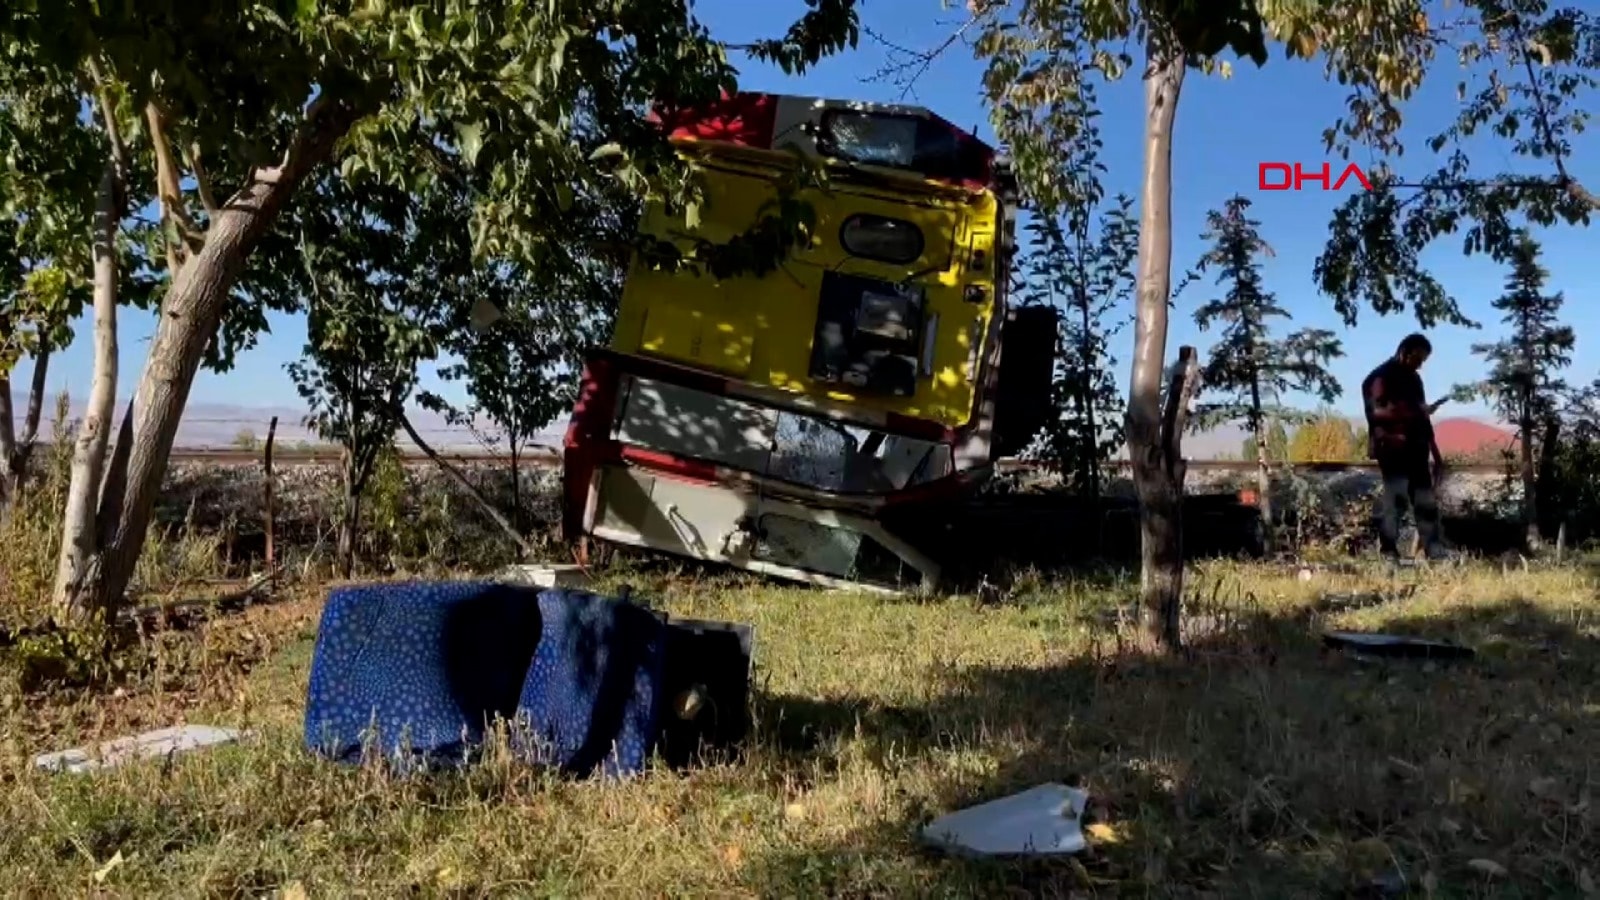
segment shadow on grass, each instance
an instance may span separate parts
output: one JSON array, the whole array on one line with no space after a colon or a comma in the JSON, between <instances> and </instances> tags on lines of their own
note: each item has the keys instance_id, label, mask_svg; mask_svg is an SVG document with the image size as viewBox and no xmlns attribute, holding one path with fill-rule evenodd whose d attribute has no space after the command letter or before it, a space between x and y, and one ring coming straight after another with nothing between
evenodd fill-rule
<instances>
[{"instance_id":1,"label":"shadow on grass","mask_svg":"<svg viewBox=\"0 0 1600 900\"><path fill-rule=\"evenodd\" d=\"M1590 805L1591 749L1600 739L1594 688L1600 668L1593 604L1560 613L1514 597L1483 605L1419 609L1403 601L1361 611L1345 627L1456 640L1479 650L1475 660L1448 665L1414 661L1365 662L1320 646L1321 614L1256 615L1191 640L1188 659L1175 660L1094 654L1036 669L967 668L953 671L924 706L886 707L863 700L817 701L787 696L767 697L760 703L761 739L794 772L826 775L848 743L883 769L923 768L928 774L883 822L833 841L760 859L753 878L776 894L808 887L832 895L950 895L1365 896L1402 892L1508 896L1582 896L1600 872L1600 819ZM1076 861L1001 863L946 858L917 846L916 831L932 816L1046 782L1072 780L1088 786L1101 839L1092 853Z\"/></svg>"}]
</instances>

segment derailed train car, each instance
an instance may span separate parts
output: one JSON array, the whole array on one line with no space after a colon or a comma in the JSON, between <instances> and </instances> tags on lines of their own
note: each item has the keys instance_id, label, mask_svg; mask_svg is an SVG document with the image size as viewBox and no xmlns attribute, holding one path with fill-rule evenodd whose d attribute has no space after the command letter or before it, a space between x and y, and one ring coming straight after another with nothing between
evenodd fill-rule
<instances>
[{"instance_id":1,"label":"derailed train car","mask_svg":"<svg viewBox=\"0 0 1600 900\"><path fill-rule=\"evenodd\" d=\"M1016 452L1037 429L1047 408L1056 331L1054 310L1006 304L1017 207L1008 167L990 146L924 109L744 92L661 120L676 148L703 174L707 197L694 224L651 208L640 227L661 239L724 241L755 224L800 152L825 166L829 187L806 197L818 214L812 240L770 275L728 278L656 269L637 259L628 274L611 343L590 352L564 446L564 531L585 549L593 539L707 560L795 581L893 591L940 582L942 551L896 523L928 521L991 477L996 458Z\"/></svg>"}]
</instances>

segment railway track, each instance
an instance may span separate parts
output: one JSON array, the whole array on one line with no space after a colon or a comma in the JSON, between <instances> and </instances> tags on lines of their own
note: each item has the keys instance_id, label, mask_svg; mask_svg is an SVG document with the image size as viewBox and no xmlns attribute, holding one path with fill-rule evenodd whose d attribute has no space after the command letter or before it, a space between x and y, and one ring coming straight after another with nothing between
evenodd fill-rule
<instances>
[{"instance_id":1,"label":"railway track","mask_svg":"<svg viewBox=\"0 0 1600 900\"><path fill-rule=\"evenodd\" d=\"M174 449L170 457L173 463L197 463L232 466L261 465L262 451L238 448ZM339 461L338 451L323 449L281 449L274 449L273 466L331 465ZM1376 464L1368 461L1354 462L1316 462L1291 464L1295 471L1331 473L1376 470ZM1189 471L1254 473L1257 463L1245 460L1189 460ZM444 459L456 464L506 464L505 456L483 452L441 453ZM562 458L557 450L531 452L520 461L527 465L539 468L559 468ZM998 468L1001 473L1047 471L1049 466L1024 460L1008 458L999 461ZM1449 466L1451 472L1478 474L1503 474L1504 466L1498 463L1462 463ZM419 452L406 452L401 455L402 463L409 466L430 464L429 457ZM1111 467L1126 471L1129 463L1117 461Z\"/></svg>"}]
</instances>

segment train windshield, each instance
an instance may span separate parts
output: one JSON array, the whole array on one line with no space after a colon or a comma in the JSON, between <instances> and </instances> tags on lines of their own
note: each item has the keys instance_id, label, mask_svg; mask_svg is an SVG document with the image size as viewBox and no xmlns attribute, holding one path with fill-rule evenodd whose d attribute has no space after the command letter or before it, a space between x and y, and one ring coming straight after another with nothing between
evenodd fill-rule
<instances>
[{"instance_id":1,"label":"train windshield","mask_svg":"<svg viewBox=\"0 0 1600 900\"><path fill-rule=\"evenodd\" d=\"M962 137L948 125L917 116L849 110L829 110L823 114L819 144L825 154L844 161L895 168L917 172L927 177L983 181L988 177L987 151L980 142Z\"/></svg>"},{"instance_id":2,"label":"train windshield","mask_svg":"<svg viewBox=\"0 0 1600 900\"><path fill-rule=\"evenodd\" d=\"M832 111L825 116L823 127L830 151L840 158L857 163L912 169L918 161L920 118L878 115L858 112Z\"/></svg>"}]
</instances>

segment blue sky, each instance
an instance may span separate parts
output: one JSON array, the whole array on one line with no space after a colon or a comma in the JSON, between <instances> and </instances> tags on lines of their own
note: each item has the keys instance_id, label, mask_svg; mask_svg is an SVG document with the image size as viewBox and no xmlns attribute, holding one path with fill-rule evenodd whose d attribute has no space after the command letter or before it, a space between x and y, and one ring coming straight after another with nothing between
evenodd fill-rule
<instances>
[{"instance_id":1,"label":"blue sky","mask_svg":"<svg viewBox=\"0 0 1600 900\"><path fill-rule=\"evenodd\" d=\"M1320 133L1340 113L1345 97L1338 85L1325 82L1319 65L1284 60L1277 53L1264 69L1237 63L1231 81L1190 73L1179 108L1174 166L1174 280L1201 254L1204 214L1238 192L1248 197L1276 256L1265 263L1267 283L1294 317L1293 327L1323 326L1343 334L1347 355L1333 369L1347 391L1338 406L1352 413L1360 410L1355 385L1416 324L1410 317L1363 315L1357 327L1347 330L1311 282L1312 266L1324 243L1330 213L1344 195L1320 190L1261 192L1256 167L1264 160L1319 164L1326 159ZM1445 326L1429 333L1437 350L1425 374L1435 396L1452 383L1480 378L1485 366L1469 352L1472 343L1493 338L1500 329L1490 303L1500 290L1505 273L1488 260L1463 258L1458 241L1447 239L1429 253L1429 263L1469 316L1485 323L1483 332ZM199 373L190 402L242 406L300 406L283 364L299 356L305 338L302 320L276 316L257 347L241 355L233 372ZM1591 297L1592 238L1581 228L1563 227L1542 234L1552 288L1566 292L1565 318L1579 333L1571 381L1587 381L1600 374L1600 315ZM901 103L901 86L870 80L886 61L889 51L864 34L859 50L831 59L799 79L756 64L743 64L742 87L749 89ZM921 76L909 100L994 140L979 93L982 66L958 43ZM1141 83L1132 75L1103 93L1102 127L1110 173L1107 193L1137 194L1141 149ZM863 24L898 45L922 49L941 43L959 21L960 10L942 10L938 0L865 0ZM772 35L804 10L802 0L697 0L698 16L730 43ZM1456 73L1442 68L1406 109L1408 150L1401 171L1424 175L1434 163L1421 141L1454 115ZM121 393L130 393L143 366L154 318L131 311L123 313ZM51 373L52 390L86 391L90 374L90 342L84 339L56 358ZM1180 297L1169 339L1169 357L1181 343L1209 344L1193 325L1192 311L1208 294L1197 284ZM1491 142L1474 149L1474 164L1488 171L1548 175ZM1591 139L1577 151L1572 173L1591 185L1600 183L1600 164ZM1120 338L1118 376L1125 382L1131 328ZM14 385L27 384L27 363L14 374ZM1457 414L1483 415L1480 408L1450 407ZM441 389L430 370L424 387Z\"/></svg>"}]
</instances>

